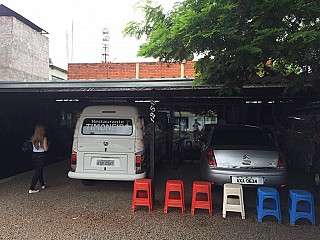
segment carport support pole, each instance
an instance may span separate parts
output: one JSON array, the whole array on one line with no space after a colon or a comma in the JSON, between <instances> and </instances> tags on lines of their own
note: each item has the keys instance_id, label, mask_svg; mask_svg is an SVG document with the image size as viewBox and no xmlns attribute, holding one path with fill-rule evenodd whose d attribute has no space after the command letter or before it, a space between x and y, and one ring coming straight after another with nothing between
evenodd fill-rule
<instances>
[{"instance_id":1,"label":"carport support pole","mask_svg":"<svg viewBox=\"0 0 320 240\"><path fill-rule=\"evenodd\" d=\"M150 103L151 103L150 108L150 116L151 124L150 147L150 177L152 181L152 198L153 204L155 201L155 182L154 184L155 178L155 170L154 172L155 164L155 126L156 108L156 104L155 100L151 100Z\"/></svg>"},{"instance_id":2,"label":"carport support pole","mask_svg":"<svg viewBox=\"0 0 320 240\"><path fill-rule=\"evenodd\" d=\"M169 155L170 153L169 160L171 162L173 162L174 158L173 160L173 146L174 130L174 106L172 102L170 104L170 117L169 122L170 126L169 137L169 142L166 144L169 144L168 149L169 147Z\"/></svg>"}]
</instances>

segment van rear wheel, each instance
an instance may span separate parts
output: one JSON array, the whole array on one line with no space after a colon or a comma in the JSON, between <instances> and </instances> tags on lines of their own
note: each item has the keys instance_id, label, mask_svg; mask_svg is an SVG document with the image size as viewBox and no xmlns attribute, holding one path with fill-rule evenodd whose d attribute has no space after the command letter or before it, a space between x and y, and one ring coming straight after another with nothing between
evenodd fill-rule
<instances>
[{"instance_id":1,"label":"van rear wheel","mask_svg":"<svg viewBox=\"0 0 320 240\"><path fill-rule=\"evenodd\" d=\"M90 186L94 184L94 182L95 181L91 180L82 179L81 181L84 186Z\"/></svg>"}]
</instances>

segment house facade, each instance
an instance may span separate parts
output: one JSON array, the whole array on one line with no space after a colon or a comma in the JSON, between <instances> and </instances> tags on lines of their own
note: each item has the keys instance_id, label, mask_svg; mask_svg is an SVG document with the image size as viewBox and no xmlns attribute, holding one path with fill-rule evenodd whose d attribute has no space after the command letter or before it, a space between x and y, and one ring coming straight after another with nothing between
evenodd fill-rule
<instances>
[{"instance_id":1,"label":"house facade","mask_svg":"<svg viewBox=\"0 0 320 240\"><path fill-rule=\"evenodd\" d=\"M52 64L50 64L49 67L49 80L52 81L56 81L67 80L68 78L68 72L64 69L58 67Z\"/></svg>"},{"instance_id":2,"label":"house facade","mask_svg":"<svg viewBox=\"0 0 320 240\"><path fill-rule=\"evenodd\" d=\"M49 41L48 37L44 35L46 32L31 22L12 10L1 4L0 9L0 79L6 81L13 81L17 80L22 81L27 81L48 80L49 72Z\"/></svg>"}]
</instances>

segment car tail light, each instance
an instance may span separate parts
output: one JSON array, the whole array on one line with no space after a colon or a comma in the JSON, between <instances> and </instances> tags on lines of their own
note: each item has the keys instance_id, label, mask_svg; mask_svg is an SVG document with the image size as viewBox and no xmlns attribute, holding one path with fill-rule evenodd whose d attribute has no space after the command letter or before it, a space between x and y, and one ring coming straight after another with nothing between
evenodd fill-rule
<instances>
[{"instance_id":1,"label":"car tail light","mask_svg":"<svg viewBox=\"0 0 320 240\"><path fill-rule=\"evenodd\" d=\"M211 148L208 152L207 150L207 158L209 166L217 166L217 165L214 153L212 149Z\"/></svg>"},{"instance_id":2,"label":"car tail light","mask_svg":"<svg viewBox=\"0 0 320 240\"><path fill-rule=\"evenodd\" d=\"M136 173L140 173L141 172L141 168L142 156L140 155L136 155L135 158L136 172Z\"/></svg>"},{"instance_id":3,"label":"car tail light","mask_svg":"<svg viewBox=\"0 0 320 240\"><path fill-rule=\"evenodd\" d=\"M73 152L71 156L71 170L74 171L75 171L77 162L77 153L75 152Z\"/></svg>"},{"instance_id":4,"label":"car tail light","mask_svg":"<svg viewBox=\"0 0 320 240\"><path fill-rule=\"evenodd\" d=\"M284 155L282 151L280 151L279 154L277 166L277 168L281 169L285 168L285 159Z\"/></svg>"}]
</instances>

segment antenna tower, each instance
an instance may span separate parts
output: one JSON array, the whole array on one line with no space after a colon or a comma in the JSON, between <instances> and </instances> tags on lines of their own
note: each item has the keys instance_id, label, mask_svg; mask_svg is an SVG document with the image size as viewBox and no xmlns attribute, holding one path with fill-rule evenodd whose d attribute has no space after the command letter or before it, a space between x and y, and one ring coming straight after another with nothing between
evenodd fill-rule
<instances>
[{"instance_id":1,"label":"antenna tower","mask_svg":"<svg viewBox=\"0 0 320 240\"><path fill-rule=\"evenodd\" d=\"M110 41L109 29L107 28L103 28L102 31L102 62L105 63L110 62L109 47L109 39Z\"/></svg>"}]
</instances>

